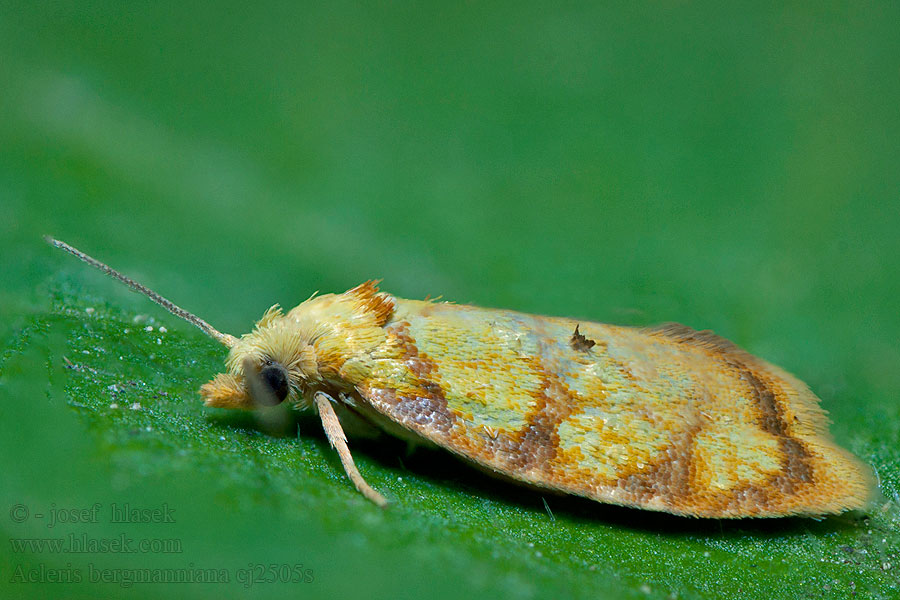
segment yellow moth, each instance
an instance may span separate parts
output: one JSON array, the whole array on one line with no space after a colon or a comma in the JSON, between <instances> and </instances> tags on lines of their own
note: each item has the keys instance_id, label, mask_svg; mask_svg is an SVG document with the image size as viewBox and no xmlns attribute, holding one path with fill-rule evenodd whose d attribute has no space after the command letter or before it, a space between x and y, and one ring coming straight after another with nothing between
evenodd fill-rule
<instances>
[{"instance_id":1,"label":"yellow moth","mask_svg":"<svg viewBox=\"0 0 900 600\"><path fill-rule=\"evenodd\" d=\"M199 389L206 406L245 409L288 401L299 408L315 410L350 479L366 497L382 507L386 499L366 483L354 465L340 421L350 414L404 440L441 447L494 475L537 488L583 496L601 502L698 517L730 518L828 514L865 507L873 489L870 470L830 438L826 416L814 394L796 377L716 336L679 325L633 328L432 301L405 300L380 291L371 280L341 294L314 296L285 313L276 305L267 310L251 332L238 337L225 334L147 288L63 242L49 238L49 242L118 279L197 327L229 349L225 371Z\"/></svg>"}]
</instances>

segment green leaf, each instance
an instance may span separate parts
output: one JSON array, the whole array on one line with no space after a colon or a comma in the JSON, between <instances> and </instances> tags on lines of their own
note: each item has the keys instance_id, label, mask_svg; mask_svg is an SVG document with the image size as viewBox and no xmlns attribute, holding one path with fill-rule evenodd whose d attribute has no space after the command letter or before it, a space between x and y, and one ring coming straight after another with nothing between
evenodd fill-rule
<instances>
[{"instance_id":1,"label":"green leaf","mask_svg":"<svg viewBox=\"0 0 900 600\"><path fill-rule=\"evenodd\" d=\"M113 306L83 301L64 284L53 291L54 307L47 313L33 316L11 344L2 363L4 422L13 434L5 439L7 493L33 512L65 511L57 520L77 518L68 510L99 506L95 523L51 523L50 517L3 525L11 537L54 537L96 540L125 538L177 549L178 553L12 553L3 573L37 573L41 567L112 580L109 590L141 575L140 568L210 570L231 583L194 584L190 589L200 596L239 585L253 574L264 578L269 564L311 569L313 583L255 583L271 596L290 588L298 593L453 596L460 593L496 596L597 597L805 597L826 593L841 597L855 592L874 597L896 584L897 506L882 501L866 516L849 514L822 520L800 519L724 521L685 519L533 492L494 481L434 450L407 454L403 445L390 441L353 444L358 463L368 480L393 500L390 509L379 510L354 491L315 423L282 411L277 420L203 409L195 389L220 368L223 350L198 332L146 315L130 315ZM171 511L173 523L113 523L115 506ZM133 584L148 595L166 591L165 585Z\"/></svg>"}]
</instances>

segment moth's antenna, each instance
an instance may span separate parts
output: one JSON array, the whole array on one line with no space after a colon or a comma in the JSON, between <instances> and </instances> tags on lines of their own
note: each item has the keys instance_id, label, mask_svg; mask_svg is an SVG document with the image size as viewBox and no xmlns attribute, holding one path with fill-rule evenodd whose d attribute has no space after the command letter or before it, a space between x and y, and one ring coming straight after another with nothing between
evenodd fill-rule
<instances>
[{"instance_id":1,"label":"moth's antenna","mask_svg":"<svg viewBox=\"0 0 900 600\"><path fill-rule=\"evenodd\" d=\"M228 334L221 333L204 320L176 305L159 294L66 243L48 236L43 237L48 243L69 253L97 269L127 285L136 291L146 296L176 316L181 318L198 327L208 335L229 348L235 344L236 338Z\"/></svg>"}]
</instances>

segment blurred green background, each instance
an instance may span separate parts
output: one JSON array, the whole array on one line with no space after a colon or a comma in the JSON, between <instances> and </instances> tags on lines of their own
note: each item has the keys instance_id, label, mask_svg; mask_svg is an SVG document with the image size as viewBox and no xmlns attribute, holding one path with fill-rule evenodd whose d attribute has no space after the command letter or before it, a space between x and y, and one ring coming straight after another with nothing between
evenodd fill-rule
<instances>
[{"instance_id":1,"label":"blurred green background","mask_svg":"<svg viewBox=\"0 0 900 600\"><path fill-rule=\"evenodd\" d=\"M5 339L0 367L0 531L4 533L0 580L6 596L228 596L579 598L895 598L900 581L900 240L900 6L896 2L848 3L521 3L233 3L0 3L0 339ZM46 232L68 241L149 285L228 332L243 333L274 301L290 307L317 291L341 291L376 276L391 293L637 325L674 321L714 330L807 380L832 415L834 437L876 469L881 494L870 512L824 519L725 522L682 519L532 493L489 480L437 452L414 453L391 441L352 444L363 475L395 503L382 512L355 494L315 423L301 417L273 429L252 418L202 410L195 390L221 368L222 350L198 331L41 241ZM179 551L69 553L16 547L15 539L70 536L176 540ZM133 584L120 581L134 569L225 569L231 583ZM118 525L108 518L111 504L173 508L176 523ZM102 505L99 522L50 525L35 512ZM312 582L248 581L271 566L311 570ZM82 582L48 584L51 572L82 574ZM23 523L12 514L19 503L31 512ZM104 568L113 582L92 582Z\"/></svg>"}]
</instances>

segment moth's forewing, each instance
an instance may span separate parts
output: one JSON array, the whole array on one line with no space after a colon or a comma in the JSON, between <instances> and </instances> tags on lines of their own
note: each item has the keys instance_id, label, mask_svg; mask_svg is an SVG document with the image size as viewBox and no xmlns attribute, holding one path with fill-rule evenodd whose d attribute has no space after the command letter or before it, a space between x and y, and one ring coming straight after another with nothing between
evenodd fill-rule
<instances>
[{"instance_id":1,"label":"moth's forewing","mask_svg":"<svg viewBox=\"0 0 900 600\"><path fill-rule=\"evenodd\" d=\"M552 488L606 502L692 516L732 517L828 514L865 506L872 486L869 469L832 441L818 399L799 380L714 335L678 325L655 329L637 329L457 305L395 299L395 310L384 326L388 335L355 387L372 408L401 426L500 475L540 487ZM585 341L573 337L576 325Z\"/></svg>"}]
</instances>

